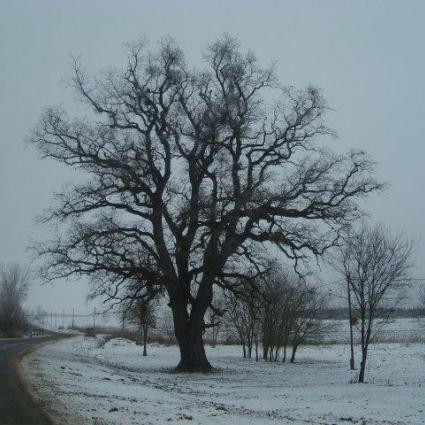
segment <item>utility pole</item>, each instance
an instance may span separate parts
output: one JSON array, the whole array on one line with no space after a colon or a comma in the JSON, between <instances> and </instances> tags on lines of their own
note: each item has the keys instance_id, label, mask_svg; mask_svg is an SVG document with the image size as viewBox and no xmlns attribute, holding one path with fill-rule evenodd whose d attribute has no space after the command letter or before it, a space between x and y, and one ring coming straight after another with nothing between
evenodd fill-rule
<instances>
[{"instance_id":1,"label":"utility pole","mask_svg":"<svg viewBox=\"0 0 425 425\"><path fill-rule=\"evenodd\" d=\"M74 328L74 324L75 312L73 307L72 314L72 326L71 324L72 329Z\"/></svg>"},{"instance_id":2,"label":"utility pole","mask_svg":"<svg viewBox=\"0 0 425 425\"><path fill-rule=\"evenodd\" d=\"M65 329L65 309L63 309L62 316L62 328Z\"/></svg>"},{"instance_id":3,"label":"utility pole","mask_svg":"<svg viewBox=\"0 0 425 425\"><path fill-rule=\"evenodd\" d=\"M93 313L93 327L95 330L96 326L96 309L94 306Z\"/></svg>"}]
</instances>

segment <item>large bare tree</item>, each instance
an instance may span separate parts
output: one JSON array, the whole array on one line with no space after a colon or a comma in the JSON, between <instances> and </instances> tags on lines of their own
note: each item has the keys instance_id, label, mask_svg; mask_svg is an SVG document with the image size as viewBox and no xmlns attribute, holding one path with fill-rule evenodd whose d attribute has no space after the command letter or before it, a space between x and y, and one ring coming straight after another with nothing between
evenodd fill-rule
<instances>
[{"instance_id":1,"label":"large bare tree","mask_svg":"<svg viewBox=\"0 0 425 425\"><path fill-rule=\"evenodd\" d=\"M372 176L373 164L364 153L353 151L345 155L333 153L319 144L318 138L334 134L325 126L323 118L327 108L320 91L312 86L301 90L280 86L272 68L262 68L252 53L243 53L235 39L225 35L205 50L205 69L198 71L188 66L179 47L167 39L152 53L143 42L131 45L126 68L89 78L77 60L74 67L73 87L88 110L85 117L72 119L60 108L48 108L32 138L43 157L53 159L87 175L86 181L76 184L57 196L57 203L43 219L62 225L57 239L39 245L37 253L46 259L44 273L50 279L73 275L112 276L117 291L121 282L135 275L157 274L155 283L165 288L173 314L175 334L180 348L179 370L207 370L211 367L206 357L202 339L205 312L213 303L213 286L217 284L233 291L247 269L250 273L261 272L256 255L273 245L297 263L311 254L318 256L338 240L341 229L360 214L354 200L381 187Z\"/></svg>"},{"instance_id":2,"label":"large bare tree","mask_svg":"<svg viewBox=\"0 0 425 425\"><path fill-rule=\"evenodd\" d=\"M382 307L386 307L387 312L399 302L409 281L408 272L411 265L412 243L399 235L393 236L389 230L381 225L377 225L373 227L363 223L359 228L350 233L340 251L339 263L337 268L343 276L348 287L349 295L351 294L353 315L359 320L358 325L360 333L361 351L361 361L358 382L363 383L365 378L366 364L369 344L379 332L385 322L386 316L381 315L385 313ZM378 318L382 319L379 326L377 326Z\"/></svg>"}]
</instances>

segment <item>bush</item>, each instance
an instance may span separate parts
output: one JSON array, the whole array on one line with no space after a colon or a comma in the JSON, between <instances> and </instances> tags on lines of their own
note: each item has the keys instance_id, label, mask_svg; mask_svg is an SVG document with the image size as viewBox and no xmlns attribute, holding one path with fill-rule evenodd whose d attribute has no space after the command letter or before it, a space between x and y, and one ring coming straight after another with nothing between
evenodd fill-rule
<instances>
[{"instance_id":1,"label":"bush","mask_svg":"<svg viewBox=\"0 0 425 425\"><path fill-rule=\"evenodd\" d=\"M96 332L94 328L86 328L84 331L84 336L87 337L96 337Z\"/></svg>"}]
</instances>

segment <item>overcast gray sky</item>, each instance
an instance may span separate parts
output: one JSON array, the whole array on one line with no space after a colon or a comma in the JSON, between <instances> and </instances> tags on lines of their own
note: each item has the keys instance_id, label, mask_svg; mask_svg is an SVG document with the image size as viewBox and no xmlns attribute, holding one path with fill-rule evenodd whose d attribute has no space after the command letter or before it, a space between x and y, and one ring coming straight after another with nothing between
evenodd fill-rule
<instances>
[{"instance_id":1,"label":"overcast gray sky","mask_svg":"<svg viewBox=\"0 0 425 425\"><path fill-rule=\"evenodd\" d=\"M334 144L337 149L361 148L367 151L380 163L379 177L392 185L386 194L370 199L366 206L373 219L389 225L396 231L401 230L418 242L414 276L425 277L423 236L425 232L423 221L425 206L423 187L425 179L424 155L425 113L425 62L424 51L425 29L425 1L415 1L350 1L336 0L309 1L257 0L210 1L190 0L181 1L41 0L0 0L0 261L27 263L30 257L26 249L31 238L44 238L47 230L34 225L34 217L49 205L52 192L62 186L69 176L60 166L39 159L33 148L24 146L24 141L43 109L48 105L66 102L73 96L60 81L69 71L69 54L80 55L90 71L123 64L124 56L123 43L146 36L154 43L167 35L173 36L185 50L189 62L200 64L202 49L225 31L237 36L245 47L253 49L265 64L276 59L278 75L283 83L298 86L312 83L322 88L330 106L336 110L329 115L328 124L338 131L339 139ZM59 311L65 308L87 309L85 303L86 287L83 282L59 282L41 288L35 283L28 299L28 305Z\"/></svg>"}]
</instances>

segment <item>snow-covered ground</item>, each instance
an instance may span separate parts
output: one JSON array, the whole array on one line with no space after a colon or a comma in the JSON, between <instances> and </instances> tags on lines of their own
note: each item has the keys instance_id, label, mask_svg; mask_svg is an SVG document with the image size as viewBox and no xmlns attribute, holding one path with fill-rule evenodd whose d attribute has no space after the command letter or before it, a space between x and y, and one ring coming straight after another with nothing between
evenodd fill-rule
<instances>
[{"instance_id":1,"label":"snow-covered ground","mask_svg":"<svg viewBox=\"0 0 425 425\"><path fill-rule=\"evenodd\" d=\"M114 339L101 346L99 339L80 336L42 347L25 358L22 365L23 371L38 394L52 401L51 407L58 412L64 424L66 417L83 419L83 423L96 425L113 424L152 424L181 423L206 425L219 424L375 424L425 424L425 344L378 344L371 347L367 384L351 384L352 375L348 367L348 347L344 345L301 347L296 364L268 363L240 358L240 347L224 346L207 349L210 361L219 370L210 374L178 374L171 372L178 360L177 347L149 346L149 357L142 357L141 347L123 339Z\"/></svg>"}]
</instances>

